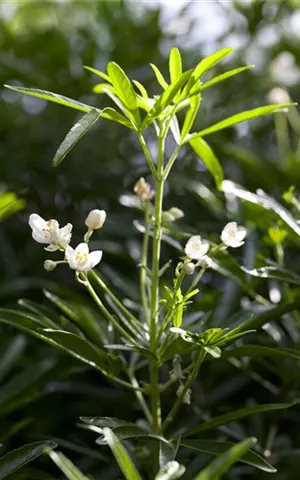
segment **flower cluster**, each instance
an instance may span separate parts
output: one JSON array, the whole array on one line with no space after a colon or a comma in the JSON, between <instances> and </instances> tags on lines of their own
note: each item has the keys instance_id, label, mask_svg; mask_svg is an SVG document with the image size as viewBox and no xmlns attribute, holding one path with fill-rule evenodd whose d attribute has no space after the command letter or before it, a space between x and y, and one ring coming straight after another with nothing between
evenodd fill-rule
<instances>
[{"instance_id":1,"label":"flower cluster","mask_svg":"<svg viewBox=\"0 0 300 480\"><path fill-rule=\"evenodd\" d=\"M207 255L210 247L208 240L203 240L200 235L194 235L186 242L185 251L186 256L183 263L179 264L184 273L190 275L194 273L195 267L199 266L206 269L212 265L212 261L211 257ZM221 247L225 248L229 247L236 248L244 244L244 240L246 236L246 228L238 226L236 222L229 222L222 231L221 238L222 243ZM196 261L196 264L192 262L192 260Z\"/></svg>"},{"instance_id":2,"label":"flower cluster","mask_svg":"<svg viewBox=\"0 0 300 480\"><path fill-rule=\"evenodd\" d=\"M69 245L71 241L73 225L69 223L60 229L58 220L52 219L46 221L37 214L31 214L29 218L29 225L32 230L32 236L38 243L47 244L46 250L52 252L59 250L65 252L65 259L61 261L46 260L43 267L48 271L54 270L59 263L68 263L69 267L76 271L77 277L81 272L86 273L96 266L101 261L102 255L102 251L89 252L88 241L94 230L102 228L106 218L106 211L94 209L90 212L85 221L88 231L85 236L85 242L81 243L74 249Z\"/></svg>"}]
</instances>

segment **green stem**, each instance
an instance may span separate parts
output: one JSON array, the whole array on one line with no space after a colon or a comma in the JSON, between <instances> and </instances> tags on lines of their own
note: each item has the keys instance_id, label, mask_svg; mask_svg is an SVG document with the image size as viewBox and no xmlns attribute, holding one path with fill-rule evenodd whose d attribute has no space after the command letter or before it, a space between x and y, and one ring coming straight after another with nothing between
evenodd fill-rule
<instances>
[{"instance_id":1,"label":"green stem","mask_svg":"<svg viewBox=\"0 0 300 480\"><path fill-rule=\"evenodd\" d=\"M162 228L162 210L163 202L164 180L162 177L164 145L164 138L159 136L158 147L158 160L157 165L158 175L156 179L155 213L153 243L152 266L151 304L150 337L150 347L153 353L155 353L156 338L159 308L159 281L160 259ZM159 432L161 425L161 409L160 402L159 379L159 370L157 358L150 359L151 405L153 419L152 426L154 432ZM157 449L154 453L155 457L155 463L158 463L158 453Z\"/></svg>"},{"instance_id":2,"label":"green stem","mask_svg":"<svg viewBox=\"0 0 300 480\"><path fill-rule=\"evenodd\" d=\"M147 289L147 284L146 286L147 278L148 255L149 237L149 203L147 200L145 203L145 231L143 241L142 253L141 264L140 279L141 297L144 313L145 319L149 326L150 321L149 310L149 305Z\"/></svg>"},{"instance_id":3,"label":"green stem","mask_svg":"<svg viewBox=\"0 0 300 480\"><path fill-rule=\"evenodd\" d=\"M87 279L86 287L90 294L93 299L98 306L100 310L107 319L121 335L123 335L130 343L136 345L134 346L139 346L138 344L132 336L125 330L123 328L119 323L110 313L103 304L102 302L96 293L89 281Z\"/></svg>"},{"instance_id":4,"label":"green stem","mask_svg":"<svg viewBox=\"0 0 300 480\"><path fill-rule=\"evenodd\" d=\"M142 148L144 154L148 163L148 165L152 174L154 179L158 178L157 177L157 172L155 168L154 163L148 148L143 136L141 135L143 134L138 134L138 138Z\"/></svg>"},{"instance_id":5,"label":"green stem","mask_svg":"<svg viewBox=\"0 0 300 480\"><path fill-rule=\"evenodd\" d=\"M183 403L184 398L186 393L189 389L196 378L198 374L201 364L204 359L206 354L205 349L201 348L198 353L195 363L194 367L187 380L178 398L163 424L161 431L164 432L170 425L173 421L178 411Z\"/></svg>"},{"instance_id":6,"label":"green stem","mask_svg":"<svg viewBox=\"0 0 300 480\"><path fill-rule=\"evenodd\" d=\"M163 171L163 176L165 180L166 180L174 163L176 160L179 152L182 147L181 145L178 145L173 152L164 170Z\"/></svg>"},{"instance_id":7,"label":"green stem","mask_svg":"<svg viewBox=\"0 0 300 480\"><path fill-rule=\"evenodd\" d=\"M206 268L201 268L201 269L191 284L189 288L186 293L187 294L194 290L194 289L197 285L201 279L206 270Z\"/></svg>"}]
</instances>

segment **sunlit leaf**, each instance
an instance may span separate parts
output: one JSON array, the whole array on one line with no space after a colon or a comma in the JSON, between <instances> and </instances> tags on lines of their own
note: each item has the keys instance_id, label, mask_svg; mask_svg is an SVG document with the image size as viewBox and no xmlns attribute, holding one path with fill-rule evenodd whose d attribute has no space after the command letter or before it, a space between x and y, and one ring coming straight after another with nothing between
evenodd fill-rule
<instances>
[{"instance_id":1,"label":"sunlit leaf","mask_svg":"<svg viewBox=\"0 0 300 480\"><path fill-rule=\"evenodd\" d=\"M226 128L230 127L239 123L271 114L282 109L291 107L296 104L291 103L287 104L277 105L272 105L260 107L239 113L229 117L197 133L194 133L187 137L186 141L190 141L192 139L206 136Z\"/></svg>"},{"instance_id":2,"label":"sunlit leaf","mask_svg":"<svg viewBox=\"0 0 300 480\"><path fill-rule=\"evenodd\" d=\"M135 121L136 125L139 125L140 121L139 111L136 96L132 85L130 81L123 70L117 63L113 62L109 62L107 66L107 71L111 81L116 91L116 93L124 105L132 115Z\"/></svg>"},{"instance_id":3,"label":"sunlit leaf","mask_svg":"<svg viewBox=\"0 0 300 480\"><path fill-rule=\"evenodd\" d=\"M241 67L231 70L217 76L201 85L199 89L201 92L217 84L234 76L247 70L253 69L255 65L248 65L250 66Z\"/></svg>"},{"instance_id":4,"label":"sunlit leaf","mask_svg":"<svg viewBox=\"0 0 300 480\"><path fill-rule=\"evenodd\" d=\"M152 63L150 63L150 65L152 69L153 70L155 75L158 82L165 91L167 89L169 85L168 84L165 80L162 74L158 68L157 66Z\"/></svg>"},{"instance_id":5,"label":"sunlit leaf","mask_svg":"<svg viewBox=\"0 0 300 480\"><path fill-rule=\"evenodd\" d=\"M224 176L223 174L223 170L218 160L210 146L200 137L192 138L189 142L196 154L204 163L209 171L213 176L215 180L217 188L221 191Z\"/></svg>"},{"instance_id":6,"label":"sunlit leaf","mask_svg":"<svg viewBox=\"0 0 300 480\"><path fill-rule=\"evenodd\" d=\"M171 83L175 82L182 74L182 64L180 52L178 48L172 48L170 52L169 61L169 71L170 75Z\"/></svg>"},{"instance_id":7,"label":"sunlit leaf","mask_svg":"<svg viewBox=\"0 0 300 480\"><path fill-rule=\"evenodd\" d=\"M55 93L37 89L5 85L5 87L18 92L21 93L40 98L72 108L78 110L85 112L89 112L94 109L94 107L82 103L64 96Z\"/></svg>"},{"instance_id":8,"label":"sunlit leaf","mask_svg":"<svg viewBox=\"0 0 300 480\"><path fill-rule=\"evenodd\" d=\"M70 130L58 149L53 160L53 166L58 166L64 159L67 155L94 124L100 116L101 112L98 110L93 109L81 118Z\"/></svg>"}]
</instances>

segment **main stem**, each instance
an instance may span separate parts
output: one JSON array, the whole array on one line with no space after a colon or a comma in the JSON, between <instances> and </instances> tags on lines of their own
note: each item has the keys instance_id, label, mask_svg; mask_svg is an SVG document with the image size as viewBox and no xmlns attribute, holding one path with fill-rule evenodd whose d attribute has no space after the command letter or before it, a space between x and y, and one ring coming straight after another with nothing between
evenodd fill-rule
<instances>
[{"instance_id":1,"label":"main stem","mask_svg":"<svg viewBox=\"0 0 300 480\"><path fill-rule=\"evenodd\" d=\"M159 137L158 146L158 159L157 166L156 189L155 203L154 224L153 249L152 256L152 275L151 298L150 340L150 347L155 355L155 352L159 311L159 280L160 258L161 247L162 227L162 210L163 202L164 180L162 177L163 163L164 137ZM151 395L151 407L153 420L152 424L153 432L159 433L161 426L161 408L160 401L159 378L159 368L157 358L150 359L150 373ZM155 463L158 464L158 457L159 451L155 451Z\"/></svg>"}]
</instances>

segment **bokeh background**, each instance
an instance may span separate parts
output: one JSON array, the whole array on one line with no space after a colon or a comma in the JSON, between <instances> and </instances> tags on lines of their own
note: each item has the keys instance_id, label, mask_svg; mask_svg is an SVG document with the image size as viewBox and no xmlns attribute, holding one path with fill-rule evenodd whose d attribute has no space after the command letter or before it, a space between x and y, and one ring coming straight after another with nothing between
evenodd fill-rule
<instances>
[{"instance_id":1,"label":"bokeh background","mask_svg":"<svg viewBox=\"0 0 300 480\"><path fill-rule=\"evenodd\" d=\"M140 214L129 206L134 183L141 175L149 179L147 166L134 136L121 126L102 120L90 131L59 167L53 169L51 161L59 144L79 116L76 111L5 89L4 84L39 88L55 92L101 108L109 104L108 99L92 92L99 79L82 67L86 65L102 70L111 59L120 64L129 76L143 83L152 94L160 91L149 64L154 63L168 76L167 60L170 48L176 45L181 51L185 68L191 68L203 57L220 48L231 46L235 48L234 54L214 68L214 74L246 64L255 64L255 68L207 91L195 129L207 126L231 114L269 102L270 90L279 86L287 91L292 100L299 101L300 79L300 8L298 0L206 1L177 2L85 1L42 2L27 0L20 2L0 2L0 195L13 192L22 199L17 212L0 220L0 306L14 306L19 298L30 298L40 302L45 302L41 288L52 288L58 281L68 288L77 288L72 273L65 268L49 274L42 270L46 255L41 246L32 241L28 223L28 214L35 212L46 218L57 218L61 223L72 222L77 240L84 231L84 218L92 208L104 208L109 216L100 239L92 242L105 251L101 268L117 292L133 300L137 299L137 267L140 251L140 235L132 223ZM117 406L122 404L122 417L135 419L128 394L107 384L98 376L61 354L8 328L1 327L0 356L0 416L0 441L9 449L33 439L59 437L65 440L64 447L77 458L80 467L96 475L102 453L93 446L94 437L75 426L78 417L87 413L121 416ZM261 187L278 199L291 184L299 186L300 174L299 150L295 139L300 132L298 116L294 116L292 128L280 117L267 117L220 132L209 140L224 167L226 177L243 185L251 191ZM167 185L166 207L177 206L187 214L180 226L190 232L219 232L230 216L223 195L216 191L212 178L191 151L186 149L182 154ZM208 277L207 282L214 282L216 294L203 295L203 308L211 309L223 294L225 299L215 312L215 319L232 312L241 295L230 283L225 287L221 280ZM241 405L252 388L243 375L229 370L232 386L220 392L211 384L210 405L220 399ZM297 457L293 455L282 460L283 478L297 479ZM284 432L282 441L286 448L297 449L298 434L289 432L290 425ZM25 478L39 478L39 469L51 469L47 460L40 460ZM265 478L263 474L237 470L235 478ZM164 255L178 258L177 250L170 245L164 247ZM117 478L113 467L104 466L106 478ZM257 421L255 435L265 435ZM265 403L267 395L257 388ZM79 450L74 455L74 443Z\"/></svg>"}]
</instances>

